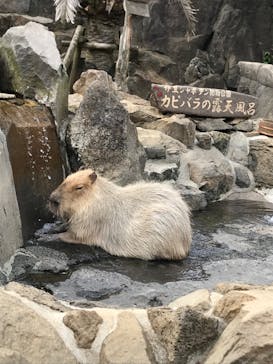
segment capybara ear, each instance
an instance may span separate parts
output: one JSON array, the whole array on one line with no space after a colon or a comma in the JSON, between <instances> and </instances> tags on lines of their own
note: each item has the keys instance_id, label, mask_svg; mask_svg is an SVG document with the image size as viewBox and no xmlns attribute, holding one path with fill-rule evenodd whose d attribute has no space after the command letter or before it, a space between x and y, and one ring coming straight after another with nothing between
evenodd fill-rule
<instances>
[{"instance_id":1,"label":"capybara ear","mask_svg":"<svg viewBox=\"0 0 273 364\"><path fill-rule=\"evenodd\" d=\"M92 184L96 181L97 177L97 174L94 172L92 172L89 176L90 179Z\"/></svg>"}]
</instances>

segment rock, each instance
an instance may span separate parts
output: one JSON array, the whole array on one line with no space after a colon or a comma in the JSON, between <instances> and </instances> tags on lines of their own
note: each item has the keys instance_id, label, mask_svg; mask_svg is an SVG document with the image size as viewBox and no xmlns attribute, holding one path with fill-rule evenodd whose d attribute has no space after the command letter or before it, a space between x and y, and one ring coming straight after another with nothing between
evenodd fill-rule
<instances>
[{"instance_id":1,"label":"rock","mask_svg":"<svg viewBox=\"0 0 273 364\"><path fill-rule=\"evenodd\" d=\"M59 282L47 285L47 288L53 292L56 297L67 300L78 300L85 299L98 301L119 293L124 289L130 285L131 280L124 275L114 272L108 272L96 269L91 267L92 268L81 268L73 272L69 278L63 282Z\"/></svg>"},{"instance_id":2,"label":"rock","mask_svg":"<svg viewBox=\"0 0 273 364\"><path fill-rule=\"evenodd\" d=\"M128 94L123 92L118 92L121 102L129 114L131 119L137 126L141 126L145 123L149 123L162 118L163 116L156 107L151 106L150 102L135 95Z\"/></svg>"},{"instance_id":3,"label":"rock","mask_svg":"<svg viewBox=\"0 0 273 364\"><path fill-rule=\"evenodd\" d=\"M173 163L169 163L163 160L147 160L145 166L144 173L145 175L148 180L160 181L171 180L176 180L178 175L178 168L177 164Z\"/></svg>"},{"instance_id":4,"label":"rock","mask_svg":"<svg viewBox=\"0 0 273 364\"><path fill-rule=\"evenodd\" d=\"M3 70L4 77L1 78L0 87L3 90L11 90L22 95L23 97L34 98L41 103L51 107L58 123L65 117L66 99L68 93L67 76L62 64L62 61L56 45L54 34L48 30L45 26L34 22L30 22L23 26L13 27L8 30L1 39L0 47L0 65Z\"/></svg>"},{"instance_id":5,"label":"rock","mask_svg":"<svg viewBox=\"0 0 273 364\"><path fill-rule=\"evenodd\" d=\"M242 121L235 125L234 129L238 131L245 132L250 132L254 130L253 120L245 120L243 121Z\"/></svg>"},{"instance_id":6,"label":"rock","mask_svg":"<svg viewBox=\"0 0 273 364\"><path fill-rule=\"evenodd\" d=\"M253 175L249 169L242 165L237 163L233 163L234 168L236 177L235 183L238 187L243 188L250 188L254 189L255 185L255 183Z\"/></svg>"},{"instance_id":7,"label":"rock","mask_svg":"<svg viewBox=\"0 0 273 364\"><path fill-rule=\"evenodd\" d=\"M230 135L222 132L216 131L212 131L208 134L210 134L212 138L212 143L219 151L225 155L227 155L228 147L229 145Z\"/></svg>"},{"instance_id":8,"label":"rock","mask_svg":"<svg viewBox=\"0 0 273 364\"><path fill-rule=\"evenodd\" d=\"M0 289L0 309L1 323L0 328L1 342L1 346L5 348L10 349L19 354L14 354L22 360L23 358L28 363L42 363L55 364L64 362L68 364L76 364L77 360L51 325L46 319L36 313L33 309L22 303L20 299L9 292Z\"/></svg>"},{"instance_id":9,"label":"rock","mask_svg":"<svg viewBox=\"0 0 273 364\"><path fill-rule=\"evenodd\" d=\"M224 322L229 322L231 321L239 314L245 303L254 300L255 298L250 295L249 295L247 291L241 291L233 290L235 291L230 291L223 296L218 302L215 307L213 313L215 316L220 317L226 321Z\"/></svg>"},{"instance_id":10,"label":"rock","mask_svg":"<svg viewBox=\"0 0 273 364\"><path fill-rule=\"evenodd\" d=\"M159 119L153 122L145 123L143 124L143 128L158 130L171 137L179 141L188 147L192 147L194 143L195 137L195 124L189 119L182 115L177 114L170 117L166 118Z\"/></svg>"},{"instance_id":11,"label":"rock","mask_svg":"<svg viewBox=\"0 0 273 364\"><path fill-rule=\"evenodd\" d=\"M17 0L11 0L7 2L1 2L0 7L0 12L7 13L18 13L27 14L29 10L30 6L30 0L22 0L18 2Z\"/></svg>"},{"instance_id":12,"label":"rock","mask_svg":"<svg viewBox=\"0 0 273 364\"><path fill-rule=\"evenodd\" d=\"M197 122L196 127L199 131L207 132L214 131L229 131L233 129L233 127L225 122L224 119L218 118L211 118L213 119L208 118Z\"/></svg>"},{"instance_id":13,"label":"rock","mask_svg":"<svg viewBox=\"0 0 273 364\"><path fill-rule=\"evenodd\" d=\"M177 309L183 307L189 307L194 310L202 312L205 312L209 310L211 306L210 297L210 293L208 290L204 289L200 289L189 294L181 297L172 302L168 305L171 309Z\"/></svg>"},{"instance_id":14,"label":"rock","mask_svg":"<svg viewBox=\"0 0 273 364\"><path fill-rule=\"evenodd\" d=\"M123 312L118 315L118 320L116 329L111 333L107 337L104 341L103 344L100 355L100 364L106 364L128 363L133 364L149 364L155 362L145 337L144 337L142 328L133 314L129 312Z\"/></svg>"},{"instance_id":15,"label":"rock","mask_svg":"<svg viewBox=\"0 0 273 364\"><path fill-rule=\"evenodd\" d=\"M0 129L0 155L1 177L0 200L0 267L13 255L17 248L23 245L22 231L21 220L19 211L14 183L7 145L5 136Z\"/></svg>"},{"instance_id":16,"label":"rock","mask_svg":"<svg viewBox=\"0 0 273 364\"><path fill-rule=\"evenodd\" d=\"M80 166L91 167L105 177L110 178L121 184L125 184L140 179L144 166L144 152L137 139L137 135L135 127L130 121L128 113L121 104L117 96L112 81L110 82L108 74L104 73L104 78L102 77L91 85L86 93L80 106L75 116L71 121L68 127L67 140L69 151L70 162L73 170L77 170Z\"/></svg>"},{"instance_id":17,"label":"rock","mask_svg":"<svg viewBox=\"0 0 273 364\"><path fill-rule=\"evenodd\" d=\"M68 107L69 111L75 114L80 106L81 101L82 103L83 97L82 95L78 93L73 93L75 94L69 94L68 99Z\"/></svg>"},{"instance_id":18,"label":"rock","mask_svg":"<svg viewBox=\"0 0 273 364\"><path fill-rule=\"evenodd\" d=\"M225 157L214 147L209 150L206 150L196 147L187 153L183 154L183 158L182 158L179 172L178 183L184 184L182 183L188 178L196 184L205 194L207 201L217 200L221 194L228 192L232 187L235 181L235 175L231 164L227 158Z\"/></svg>"},{"instance_id":19,"label":"rock","mask_svg":"<svg viewBox=\"0 0 273 364\"><path fill-rule=\"evenodd\" d=\"M253 137L249 138L249 168L252 172L254 176L257 186L269 187L273 187L273 170L272 166L273 156L273 139L265 136L261 136L257 137Z\"/></svg>"},{"instance_id":20,"label":"rock","mask_svg":"<svg viewBox=\"0 0 273 364\"><path fill-rule=\"evenodd\" d=\"M13 363L20 364L30 364L21 354L16 351L9 349L10 348L1 347L0 350L0 362L3 364L15 364Z\"/></svg>"},{"instance_id":21,"label":"rock","mask_svg":"<svg viewBox=\"0 0 273 364\"><path fill-rule=\"evenodd\" d=\"M17 105L17 99L14 101L0 101L0 127L6 135L17 198L22 221L23 237L27 240L42 223L50 219L51 215L47 207L48 197L52 191L63 179L63 168L60 153L59 141L56 134L56 129L52 115L48 108L33 101L28 100L22 101L22 105Z\"/></svg>"},{"instance_id":22,"label":"rock","mask_svg":"<svg viewBox=\"0 0 273 364\"><path fill-rule=\"evenodd\" d=\"M207 317L198 311L188 307L182 307L174 311L168 308L152 308L148 309L148 316L154 331L167 351L169 363L188 363L191 358L198 358L199 362L203 362L204 354L209 347L211 347L218 334L218 320L212 317Z\"/></svg>"},{"instance_id":23,"label":"rock","mask_svg":"<svg viewBox=\"0 0 273 364\"><path fill-rule=\"evenodd\" d=\"M177 183L176 185L181 195L186 202L190 208L191 211L197 211L202 210L207 206L207 202L205 194L205 192L201 191L197 187Z\"/></svg>"},{"instance_id":24,"label":"rock","mask_svg":"<svg viewBox=\"0 0 273 364\"><path fill-rule=\"evenodd\" d=\"M77 310L75 311L69 312L64 316L63 320L64 324L68 327L74 332L74 336L76 341L79 348L87 349L91 348L92 343L96 337L99 327L103 320L95 311L90 312L81 310Z\"/></svg>"},{"instance_id":25,"label":"rock","mask_svg":"<svg viewBox=\"0 0 273 364\"><path fill-rule=\"evenodd\" d=\"M249 141L247 137L241 132L237 132L232 134L230 138L228 150L227 155L228 158L233 161L243 165L244 166L248 166L249 145Z\"/></svg>"},{"instance_id":26,"label":"rock","mask_svg":"<svg viewBox=\"0 0 273 364\"><path fill-rule=\"evenodd\" d=\"M224 330L222 334L204 362L206 364L212 364L245 363L264 363L269 364L272 362L273 350L273 333L272 314L273 316L272 303L273 294L272 290L250 290L244 295L240 294L236 300L235 296L229 295L230 300L227 298L227 305L231 304L230 309L235 311L240 310ZM240 300L243 307L240 309ZM237 299L238 303L236 304Z\"/></svg>"},{"instance_id":27,"label":"rock","mask_svg":"<svg viewBox=\"0 0 273 364\"><path fill-rule=\"evenodd\" d=\"M210 66L209 58L207 53L203 51L197 49L197 53L195 57L190 61L189 65L186 70L184 75L186 83L190 84L198 80L204 78L202 77L207 76L211 73L214 73Z\"/></svg>"},{"instance_id":28,"label":"rock","mask_svg":"<svg viewBox=\"0 0 273 364\"><path fill-rule=\"evenodd\" d=\"M196 137L198 141L198 145L200 148L208 150L211 149L212 143L212 138L210 134L205 132L201 133L196 133Z\"/></svg>"},{"instance_id":29,"label":"rock","mask_svg":"<svg viewBox=\"0 0 273 364\"><path fill-rule=\"evenodd\" d=\"M9 292L9 291L15 293L32 301L42 306L45 306L51 309L56 311L65 312L70 310L70 308L65 306L55 298L55 297L44 291L28 285L24 285L16 282L10 282L5 286L5 290Z\"/></svg>"},{"instance_id":30,"label":"rock","mask_svg":"<svg viewBox=\"0 0 273 364\"><path fill-rule=\"evenodd\" d=\"M90 87L93 82L97 81L104 82L108 78L108 82L112 84L112 81L111 76L107 75L108 74L104 71L92 69L88 69L87 71L81 73L80 78L74 83L73 87L73 91L77 94L84 96L87 91Z\"/></svg>"},{"instance_id":31,"label":"rock","mask_svg":"<svg viewBox=\"0 0 273 364\"><path fill-rule=\"evenodd\" d=\"M153 153L156 153L154 149L158 150L158 148L165 149L166 153L166 160L171 163L175 163L179 164L180 162L181 155L186 152L187 149L185 145L178 141L170 137L159 131L155 130L145 129L138 127L137 130L139 140L145 150L153 150Z\"/></svg>"}]
</instances>

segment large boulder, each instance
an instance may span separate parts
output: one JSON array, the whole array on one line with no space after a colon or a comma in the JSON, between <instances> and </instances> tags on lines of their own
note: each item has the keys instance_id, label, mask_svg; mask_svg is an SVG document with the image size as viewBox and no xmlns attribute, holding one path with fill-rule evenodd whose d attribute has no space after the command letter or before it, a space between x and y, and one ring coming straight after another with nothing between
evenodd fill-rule
<instances>
[{"instance_id":1,"label":"large boulder","mask_svg":"<svg viewBox=\"0 0 273 364\"><path fill-rule=\"evenodd\" d=\"M57 332L48 321L24 303L17 297L12 295L5 291L0 290L0 311L1 323L0 327L1 343L1 347L9 351L9 356L13 355L14 358L20 359L19 363L41 363L54 364L58 363L76 364L76 359ZM1 350L0 357L5 354ZM7 351L4 356L7 357Z\"/></svg>"},{"instance_id":2,"label":"large boulder","mask_svg":"<svg viewBox=\"0 0 273 364\"><path fill-rule=\"evenodd\" d=\"M0 129L0 163L1 173L0 196L0 266L4 264L14 253L16 249L23 245L21 226L21 222L16 195L13 178L5 136Z\"/></svg>"},{"instance_id":3,"label":"large boulder","mask_svg":"<svg viewBox=\"0 0 273 364\"><path fill-rule=\"evenodd\" d=\"M177 183L186 184L189 179L194 182L198 187L200 189L205 192L207 201L211 201L216 200L223 194L229 191L233 186L235 182L235 175L234 170L229 160L219 151L214 146L210 150L206 150L196 147L184 154L181 160L180 172Z\"/></svg>"},{"instance_id":4,"label":"large boulder","mask_svg":"<svg viewBox=\"0 0 273 364\"><path fill-rule=\"evenodd\" d=\"M15 101L0 101L0 127L6 136L17 197L22 221L23 235L26 240L45 221L49 220L50 216L47 206L48 197L52 191L63 179L63 170L59 144L52 115L46 107L29 100L24 101L16 99Z\"/></svg>"},{"instance_id":5,"label":"large boulder","mask_svg":"<svg viewBox=\"0 0 273 364\"><path fill-rule=\"evenodd\" d=\"M258 186L271 187L273 186L273 139L265 136L259 136L257 137L253 137L249 138L249 168L253 173L256 182Z\"/></svg>"},{"instance_id":6,"label":"large boulder","mask_svg":"<svg viewBox=\"0 0 273 364\"><path fill-rule=\"evenodd\" d=\"M58 122L65 117L66 98L68 93L67 78L58 49L56 45L54 33L49 31L46 27L35 22L30 22L23 26L18 26L10 28L2 37L0 43L0 66L3 71L3 76L0 81L0 87L2 90L13 91L25 97L34 98L41 103L51 107Z\"/></svg>"},{"instance_id":7,"label":"large boulder","mask_svg":"<svg viewBox=\"0 0 273 364\"><path fill-rule=\"evenodd\" d=\"M230 323L228 325L206 359L205 364L212 364L251 363L259 363L268 364L272 363L273 351L273 314L272 305L273 293L272 288L267 290L263 289L257 289L249 287L228 292L218 303L215 308L214 313Z\"/></svg>"},{"instance_id":8,"label":"large boulder","mask_svg":"<svg viewBox=\"0 0 273 364\"><path fill-rule=\"evenodd\" d=\"M120 102L113 84L105 72L103 77L92 84L86 92L82 102L75 116L69 125L67 135L67 141L72 169L75 170L81 166L90 167L107 177L113 179L118 183L123 184L140 179L143 171L145 158L143 149L138 142L137 137L136 128L131 122L128 114Z\"/></svg>"}]
</instances>

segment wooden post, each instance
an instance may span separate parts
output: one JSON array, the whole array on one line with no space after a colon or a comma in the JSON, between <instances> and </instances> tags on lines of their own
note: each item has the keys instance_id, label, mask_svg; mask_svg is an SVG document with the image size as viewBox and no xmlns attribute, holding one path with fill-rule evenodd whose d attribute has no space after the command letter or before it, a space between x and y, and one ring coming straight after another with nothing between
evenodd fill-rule
<instances>
[{"instance_id":1,"label":"wooden post","mask_svg":"<svg viewBox=\"0 0 273 364\"><path fill-rule=\"evenodd\" d=\"M76 47L78 47L79 40L84 31L84 27L80 25L77 26L71 41L65 56L63 60L63 63L66 69L67 70L71 64L74 56L74 52Z\"/></svg>"}]
</instances>

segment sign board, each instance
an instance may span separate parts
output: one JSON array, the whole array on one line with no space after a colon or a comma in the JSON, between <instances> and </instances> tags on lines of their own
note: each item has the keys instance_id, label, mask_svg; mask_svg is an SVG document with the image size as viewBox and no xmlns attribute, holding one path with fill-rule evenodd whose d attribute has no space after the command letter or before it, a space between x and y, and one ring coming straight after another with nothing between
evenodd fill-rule
<instances>
[{"instance_id":1,"label":"sign board","mask_svg":"<svg viewBox=\"0 0 273 364\"><path fill-rule=\"evenodd\" d=\"M130 0L126 0L125 3L125 10L128 15L136 15L144 17L150 17L149 3L150 1L149 0L145 1Z\"/></svg>"},{"instance_id":2,"label":"sign board","mask_svg":"<svg viewBox=\"0 0 273 364\"><path fill-rule=\"evenodd\" d=\"M210 117L250 117L254 115L256 111L257 97L228 90L208 88L201 88L186 86L173 86L152 84L152 87L150 100L152 105L157 107L160 111L164 112L181 113L191 115Z\"/></svg>"}]
</instances>

